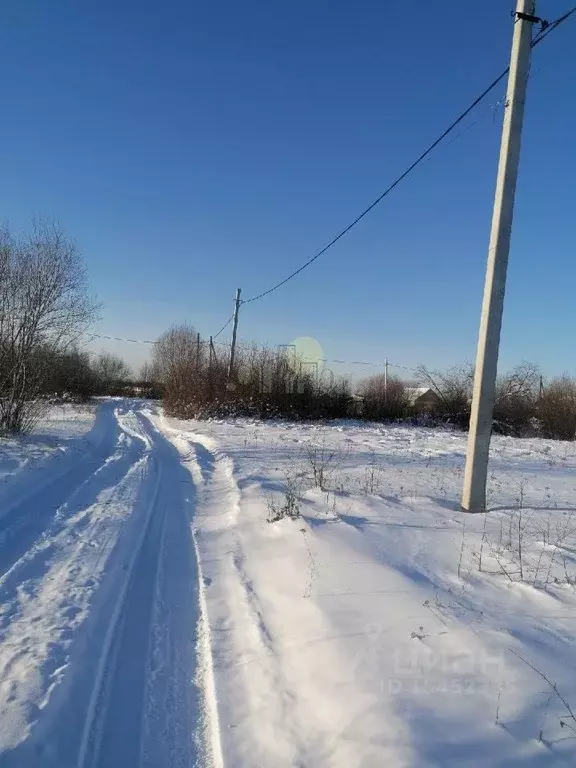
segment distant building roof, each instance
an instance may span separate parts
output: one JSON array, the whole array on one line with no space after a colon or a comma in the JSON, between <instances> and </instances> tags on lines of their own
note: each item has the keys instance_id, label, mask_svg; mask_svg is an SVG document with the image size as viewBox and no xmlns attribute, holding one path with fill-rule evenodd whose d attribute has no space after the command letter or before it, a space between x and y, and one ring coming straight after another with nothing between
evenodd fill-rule
<instances>
[{"instance_id":1,"label":"distant building roof","mask_svg":"<svg viewBox=\"0 0 576 768\"><path fill-rule=\"evenodd\" d=\"M411 406L414 406L422 397L430 400L438 400L440 399L437 394L433 389L426 387L408 387L405 391Z\"/></svg>"}]
</instances>

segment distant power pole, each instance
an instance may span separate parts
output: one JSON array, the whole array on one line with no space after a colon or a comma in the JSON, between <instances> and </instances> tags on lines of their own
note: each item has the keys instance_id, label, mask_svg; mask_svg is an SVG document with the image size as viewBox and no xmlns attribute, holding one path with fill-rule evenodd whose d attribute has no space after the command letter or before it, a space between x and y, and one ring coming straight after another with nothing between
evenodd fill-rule
<instances>
[{"instance_id":1,"label":"distant power pole","mask_svg":"<svg viewBox=\"0 0 576 768\"><path fill-rule=\"evenodd\" d=\"M228 380L232 378L235 357L235 353L238 321L240 304L241 289L239 287L236 294L234 315L233 322L233 328L230 355L228 374Z\"/></svg>"},{"instance_id":2,"label":"distant power pole","mask_svg":"<svg viewBox=\"0 0 576 768\"><path fill-rule=\"evenodd\" d=\"M463 511L484 512L486 502L486 487L490 440L492 426L501 326L519 160L523 119L532 41L532 25L540 20L535 17L535 0L517 0L510 65L490 239L476 363L462 503Z\"/></svg>"},{"instance_id":3,"label":"distant power pole","mask_svg":"<svg viewBox=\"0 0 576 768\"><path fill-rule=\"evenodd\" d=\"M388 362L388 358L385 358L384 363L384 401L386 405L388 398L388 368L389 364Z\"/></svg>"},{"instance_id":4,"label":"distant power pole","mask_svg":"<svg viewBox=\"0 0 576 768\"><path fill-rule=\"evenodd\" d=\"M208 379L209 397L211 401L213 394L213 360L215 356L214 353L213 337L211 335L209 338L209 351L208 374Z\"/></svg>"}]
</instances>

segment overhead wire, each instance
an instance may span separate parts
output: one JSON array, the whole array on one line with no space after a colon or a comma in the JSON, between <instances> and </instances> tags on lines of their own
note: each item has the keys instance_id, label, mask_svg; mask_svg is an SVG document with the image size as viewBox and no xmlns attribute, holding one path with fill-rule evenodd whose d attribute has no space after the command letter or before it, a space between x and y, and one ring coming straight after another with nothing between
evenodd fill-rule
<instances>
[{"instance_id":1,"label":"overhead wire","mask_svg":"<svg viewBox=\"0 0 576 768\"><path fill-rule=\"evenodd\" d=\"M261 293L242 301L242 304L248 304L261 299L280 288L307 268L330 249L352 229L385 198L424 160L430 155L433 151L507 75L509 71L508 66L501 74L497 76L463 112L447 127L437 139L433 141L403 173L399 176L368 206L349 224L334 237L319 251L286 277ZM554 21L543 27L533 40L531 45L532 49L544 40L547 36L576 12L576 5L573 8Z\"/></svg>"},{"instance_id":2,"label":"overhead wire","mask_svg":"<svg viewBox=\"0 0 576 768\"><path fill-rule=\"evenodd\" d=\"M536 47L544 39L553 31L557 28L569 18L576 13L576 5L555 20L542 27L541 31L536 36L532 42L532 48Z\"/></svg>"},{"instance_id":3,"label":"overhead wire","mask_svg":"<svg viewBox=\"0 0 576 768\"><path fill-rule=\"evenodd\" d=\"M94 339L99 338L109 340L119 341L123 342L141 344L156 344L158 340L142 340L136 339L126 338L91 332L83 332L83 336L89 336L91 341Z\"/></svg>"},{"instance_id":4,"label":"overhead wire","mask_svg":"<svg viewBox=\"0 0 576 768\"><path fill-rule=\"evenodd\" d=\"M218 332L218 333L212 336L213 340L217 339L233 320L234 318L234 314L230 316L226 322Z\"/></svg>"},{"instance_id":5,"label":"overhead wire","mask_svg":"<svg viewBox=\"0 0 576 768\"><path fill-rule=\"evenodd\" d=\"M358 366L365 366L377 368L381 368L386 364L382 361L376 362L322 358L318 360L306 357L302 359L306 362L331 363ZM89 336L91 341L97 338L131 343L144 344L157 344L158 340L144 340L134 339L90 332L85 332L81 335ZM395 364L388 361L387 366L415 372L418 370L399 364ZM254 345L238 344L237 349L254 350ZM231 347L230 342L220 341L215 343L220 346ZM209 344L209 340L201 339L200 344L204 346ZM288 345L275 345L280 349Z\"/></svg>"},{"instance_id":6,"label":"overhead wire","mask_svg":"<svg viewBox=\"0 0 576 768\"><path fill-rule=\"evenodd\" d=\"M248 304L263 298L276 290L291 280L303 271L325 253L355 226L386 197L419 165L430 156L433 151L504 78L510 72L508 67L489 84L481 93L415 161L366 208L347 226L342 230L311 258L285 278L261 293L240 302L240 304ZM531 48L535 47L570 17L576 13L576 5L568 11L549 24L542 24L542 28L532 41ZM92 340L96 338L142 344L156 344L156 340L139 340L94 333L86 333ZM449 142L446 146L450 145L482 119L482 116L468 125ZM216 334L212 336L213 342L221 335L234 319L233 313ZM380 365L358 361L346 361L334 360L329 362L360 365ZM503 98L490 107L493 111L502 103ZM404 366L393 366L410 370L415 370ZM539 70L530 76L538 75ZM221 344L226 342L217 342Z\"/></svg>"}]
</instances>

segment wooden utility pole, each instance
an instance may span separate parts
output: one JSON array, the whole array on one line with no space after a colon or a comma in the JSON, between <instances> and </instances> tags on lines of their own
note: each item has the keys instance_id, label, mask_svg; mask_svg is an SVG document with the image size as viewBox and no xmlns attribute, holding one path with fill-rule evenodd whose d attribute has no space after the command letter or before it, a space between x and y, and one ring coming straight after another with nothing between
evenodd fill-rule
<instances>
[{"instance_id":1,"label":"wooden utility pole","mask_svg":"<svg viewBox=\"0 0 576 768\"><path fill-rule=\"evenodd\" d=\"M208 380L209 398L211 402L213 395L213 361L214 353L213 338L211 335L209 338L209 350L208 373Z\"/></svg>"},{"instance_id":2,"label":"wooden utility pole","mask_svg":"<svg viewBox=\"0 0 576 768\"><path fill-rule=\"evenodd\" d=\"M388 366L389 368L388 358L385 358L384 363L384 401L387 405L388 397Z\"/></svg>"},{"instance_id":3,"label":"wooden utility pole","mask_svg":"<svg viewBox=\"0 0 576 768\"><path fill-rule=\"evenodd\" d=\"M238 321L240 304L241 304L241 290L239 287L236 294L234 315L233 320L233 327L228 374L228 380L230 381L233 373L235 354Z\"/></svg>"},{"instance_id":4,"label":"wooden utility pole","mask_svg":"<svg viewBox=\"0 0 576 768\"><path fill-rule=\"evenodd\" d=\"M535 16L535 0L518 0L514 17L514 28L498 170L477 353L462 503L463 511L484 513L486 504L486 487L490 441L492 425L501 327L516 185L517 180L525 100L529 70L533 24L539 21Z\"/></svg>"}]
</instances>

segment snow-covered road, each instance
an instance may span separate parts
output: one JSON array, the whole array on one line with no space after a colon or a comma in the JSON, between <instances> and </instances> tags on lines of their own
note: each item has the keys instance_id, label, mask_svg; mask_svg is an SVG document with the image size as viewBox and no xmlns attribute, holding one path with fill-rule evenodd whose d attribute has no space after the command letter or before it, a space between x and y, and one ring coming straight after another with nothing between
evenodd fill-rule
<instances>
[{"instance_id":1,"label":"snow-covered road","mask_svg":"<svg viewBox=\"0 0 576 768\"><path fill-rule=\"evenodd\" d=\"M93 767L211 765L207 696L204 683L206 662L201 657L202 631L197 562L190 521L194 503L194 484L175 447L154 426L153 417L144 404L118 401L101 404L92 431L63 456L55 456L33 471L22 472L1 497L0 542L0 766Z\"/></svg>"},{"instance_id":2,"label":"snow-covered road","mask_svg":"<svg viewBox=\"0 0 576 768\"><path fill-rule=\"evenodd\" d=\"M0 768L451 768L564 768L575 765L576 705L576 444L495 437L492 441L488 515L460 515L459 508L466 435L448 430L356 423L304 424L241 420L181 421L164 416L158 404L106 399L97 406L61 408L28 439L0 441ZM294 517L277 513L296 508Z\"/></svg>"}]
</instances>

